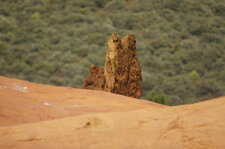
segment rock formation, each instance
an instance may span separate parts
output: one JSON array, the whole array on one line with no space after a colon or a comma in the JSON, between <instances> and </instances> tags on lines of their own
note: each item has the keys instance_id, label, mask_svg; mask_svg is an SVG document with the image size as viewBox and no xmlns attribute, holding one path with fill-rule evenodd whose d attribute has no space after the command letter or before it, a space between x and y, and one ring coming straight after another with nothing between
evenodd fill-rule
<instances>
[{"instance_id":1,"label":"rock formation","mask_svg":"<svg viewBox=\"0 0 225 149\"><path fill-rule=\"evenodd\" d=\"M136 55L136 43L135 36L133 35L128 35L123 38L119 37L118 35L114 33L108 42L108 50L106 55L104 72L102 66L101 68L101 72L99 66L90 66L94 68L90 68L90 73L87 78L84 85L84 88L89 89L99 90L103 90L114 93L132 97L136 98L140 98L142 94L141 83L142 80L141 75L141 68L138 62ZM104 85L102 84L104 81Z\"/></svg>"},{"instance_id":2,"label":"rock formation","mask_svg":"<svg viewBox=\"0 0 225 149\"><path fill-rule=\"evenodd\" d=\"M225 96L215 99L198 103L181 106L168 106L162 105L145 100L139 100L123 96L123 97L105 92L76 89L67 87L58 87L50 85L44 85L0 76L0 149L81 149L225 149ZM26 92L12 88L12 85L28 88ZM90 70L97 72L98 68Z\"/></svg>"},{"instance_id":3,"label":"rock formation","mask_svg":"<svg viewBox=\"0 0 225 149\"><path fill-rule=\"evenodd\" d=\"M104 75L104 71L103 67L99 66L91 65L89 69L90 73L87 77L84 84L84 88L88 89L99 90L104 90L105 83L105 79L103 75Z\"/></svg>"}]
</instances>

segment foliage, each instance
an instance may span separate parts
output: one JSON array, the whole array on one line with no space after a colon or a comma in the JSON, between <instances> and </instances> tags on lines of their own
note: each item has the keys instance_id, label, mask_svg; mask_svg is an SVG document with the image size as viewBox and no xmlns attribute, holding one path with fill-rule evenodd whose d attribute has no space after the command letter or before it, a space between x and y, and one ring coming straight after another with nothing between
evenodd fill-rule
<instances>
[{"instance_id":1,"label":"foliage","mask_svg":"<svg viewBox=\"0 0 225 149\"><path fill-rule=\"evenodd\" d=\"M151 91L146 95L146 99L148 100L162 104L171 105L171 101L166 95L161 93L156 93L155 91Z\"/></svg>"},{"instance_id":2,"label":"foliage","mask_svg":"<svg viewBox=\"0 0 225 149\"><path fill-rule=\"evenodd\" d=\"M189 73L189 77L190 77L192 81L196 82L199 81L200 77L198 73L198 71L197 73L194 69L193 71Z\"/></svg>"},{"instance_id":3,"label":"foliage","mask_svg":"<svg viewBox=\"0 0 225 149\"><path fill-rule=\"evenodd\" d=\"M225 73L225 10L225 1L211 0L207 1L201 0L131 0L66 0L62 1L58 0L20 0L16 1L8 0L1 0L0 7L0 75L18 78L35 82L64 86L81 87L84 80L88 73L90 64L103 65L107 46L106 42L113 31L123 36L131 33L135 35L137 39L137 52L142 69L143 83L144 94L142 98L153 100L165 104L170 104L174 105L197 102L203 100L225 95L225 81L224 77ZM167 102L168 98L170 103Z\"/></svg>"}]
</instances>

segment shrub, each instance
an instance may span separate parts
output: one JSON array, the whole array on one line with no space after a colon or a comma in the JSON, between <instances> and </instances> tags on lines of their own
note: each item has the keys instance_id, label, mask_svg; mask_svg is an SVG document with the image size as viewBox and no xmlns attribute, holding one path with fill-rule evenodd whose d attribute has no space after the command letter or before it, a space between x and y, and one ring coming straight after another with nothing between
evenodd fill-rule
<instances>
[{"instance_id":1,"label":"shrub","mask_svg":"<svg viewBox=\"0 0 225 149\"><path fill-rule=\"evenodd\" d=\"M146 99L148 100L162 104L171 105L171 101L165 94L154 92L156 91L151 91L146 95Z\"/></svg>"}]
</instances>

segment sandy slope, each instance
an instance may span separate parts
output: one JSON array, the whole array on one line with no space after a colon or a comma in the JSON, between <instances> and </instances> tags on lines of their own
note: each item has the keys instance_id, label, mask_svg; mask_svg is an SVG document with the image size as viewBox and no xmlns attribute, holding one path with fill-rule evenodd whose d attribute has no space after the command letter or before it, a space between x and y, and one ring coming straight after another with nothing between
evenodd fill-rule
<instances>
[{"instance_id":1,"label":"sandy slope","mask_svg":"<svg viewBox=\"0 0 225 149\"><path fill-rule=\"evenodd\" d=\"M223 97L216 99L191 105L172 107L164 106L150 102L104 92L53 86L36 84L4 77L0 77L0 149L9 149L7 148L24 149L28 148L37 149L48 149L52 148L63 149L110 149L184 149L225 149L225 98Z\"/></svg>"}]
</instances>

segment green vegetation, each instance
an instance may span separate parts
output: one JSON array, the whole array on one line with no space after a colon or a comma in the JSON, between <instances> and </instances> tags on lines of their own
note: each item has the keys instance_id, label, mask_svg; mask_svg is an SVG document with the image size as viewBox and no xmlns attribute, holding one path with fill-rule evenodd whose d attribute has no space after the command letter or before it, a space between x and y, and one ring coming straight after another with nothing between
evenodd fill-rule
<instances>
[{"instance_id":1,"label":"green vegetation","mask_svg":"<svg viewBox=\"0 0 225 149\"><path fill-rule=\"evenodd\" d=\"M157 93L154 91L149 91L151 92L147 93L146 98L148 100L159 103L169 105L171 105L172 102L171 99L170 99L164 94Z\"/></svg>"},{"instance_id":2,"label":"green vegetation","mask_svg":"<svg viewBox=\"0 0 225 149\"><path fill-rule=\"evenodd\" d=\"M142 68L144 98L162 103L175 105L195 102L225 95L225 5L225 1L217 0L117 0L28 0L0 0L0 75L18 78L34 82L75 87L82 87L85 78L88 73L90 64L102 65L104 62L105 53L107 49L106 41L113 32L123 35L130 33L135 34L137 41L137 52Z\"/></svg>"}]
</instances>

